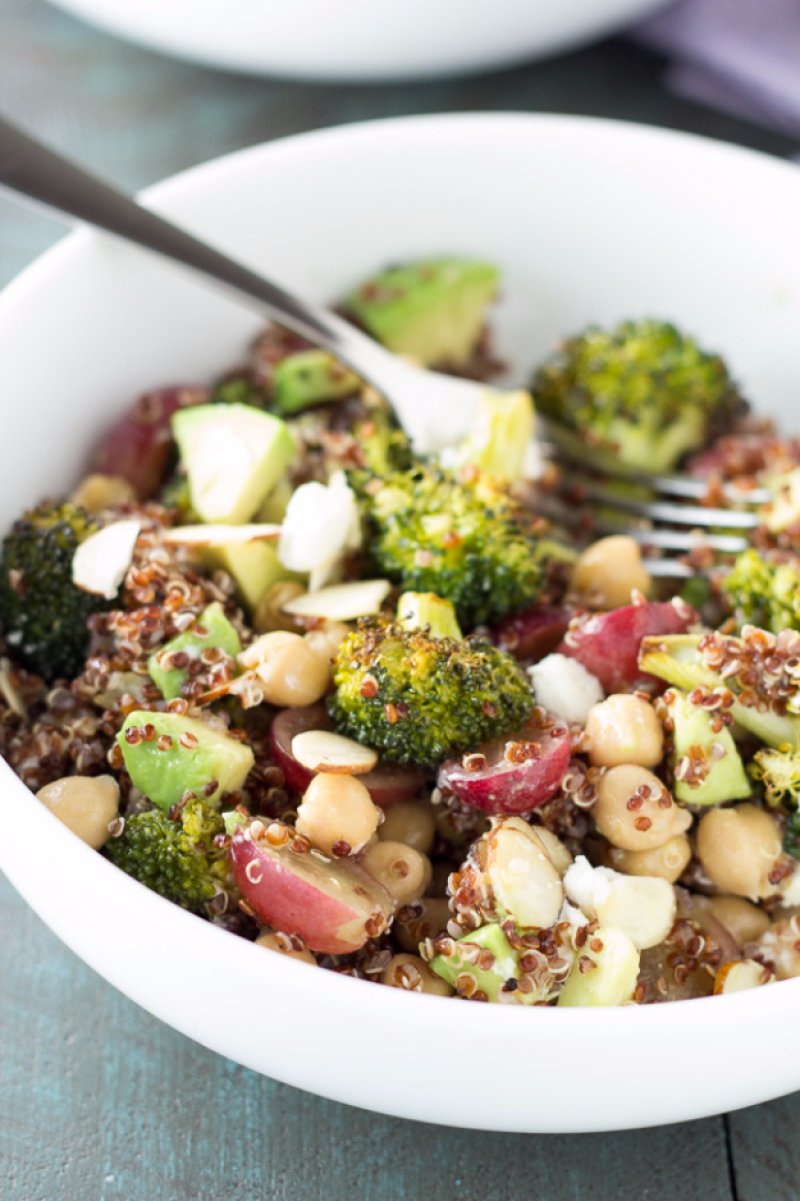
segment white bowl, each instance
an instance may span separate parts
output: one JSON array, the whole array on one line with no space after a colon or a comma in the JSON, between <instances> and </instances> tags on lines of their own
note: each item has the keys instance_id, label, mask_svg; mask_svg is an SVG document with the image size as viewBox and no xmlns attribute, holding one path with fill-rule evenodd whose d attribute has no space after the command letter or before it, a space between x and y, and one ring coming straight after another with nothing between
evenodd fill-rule
<instances>
[{"instance_id":1,"label":"white bowl","mask_svg":"<svg viewBox=\"0 0 800 1201\"><path fill-rule=\"evenodd\" d=\"M800 362L800 172L754 153L686 136L601 121L514 115L466 115L379 122L300 137L243 152L178 177L147 194L154 206L230 251L315 297L330 298L384 261L431 253L467 253L495 260L505 273L505 300L498 317L502 347L521 377L560 335L587 322L650 314L671 317L729 356L735 373L762 409L800 425L797 384ZM779 1096L800 1086L800 979L725 998L597 1011L507 1008L404 994L286 961L192 917L133 882L61 826L1 764L0 864L34 909L77 954L144 1008L200 1042L258 1071L326 1096L392 1114L435 1122L509 1131L555 1132L624 1128L694 1118ZM94 434L141 389L163 383L203 381L238 358L260 321L173 268L101 236L81 231L47 254L0 296L0 348L5 398L0 525L5 526L27 503L74 482Z\"/></svg>"},{"instance_id":2,"label":"white bowl","mask_svg":"<svg viewBox=\"0 0 800 1201\"><path fill-rule=\"evenodd\" d=\"M391 4L373 0L148 0L54 0L58 5L114 33L172 55L230 69L326 81L356 80L373 82L464 73L494 68L569 48L609 33L663 5L665 0L412 0Z\"/></svg>"}]
</instances>

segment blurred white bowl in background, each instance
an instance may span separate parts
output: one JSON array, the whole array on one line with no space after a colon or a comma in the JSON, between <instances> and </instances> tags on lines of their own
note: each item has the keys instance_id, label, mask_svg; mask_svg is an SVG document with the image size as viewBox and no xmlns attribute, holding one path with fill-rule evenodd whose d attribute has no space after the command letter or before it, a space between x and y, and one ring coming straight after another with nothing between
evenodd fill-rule
<instances>
[{"instance_id":1,"label":"blurred white bowl in background","mask_svg":"<svg viewBox=\"0 0 800 1201\"><path fill-rule=\"evenodd\" d=\"M398 0L394 4L384 0L53 0L62 7L118 35L172 55L223 68L313 80L376 82L454 75L505 66L571 48L607 34L663 5L666 0Z\"/></svg>"}]
</instances>

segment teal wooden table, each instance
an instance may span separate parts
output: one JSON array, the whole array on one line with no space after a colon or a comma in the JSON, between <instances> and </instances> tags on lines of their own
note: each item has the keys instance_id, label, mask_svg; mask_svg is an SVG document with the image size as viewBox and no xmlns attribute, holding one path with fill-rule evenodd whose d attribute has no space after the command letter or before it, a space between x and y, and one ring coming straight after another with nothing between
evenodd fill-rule
<instances>
[{"instance_id":1,"label":"teal wooden table","mask_svg":"<svg viewBox=\"0 0 800 1201\"><path fill-rule=\"evenodd\" d=\"M383 1118L321 1100L261 1078L198 1047L134 1006L73 957L33 915L6 882L0 881L0 1192L3 1201L397 1201L721 1201L793 1201L800 1196L800 1095L732 1115L658 1130L575 1137L536 1137L472 1133ZM669 97L659 83L660 63L619 40L565 58L475 80L382 88L312 87L237 77L178 64L114 41L33 0L0 0L0 109L129 189L240 146L309 128L390 114L481 108L564 111L609 115L694 130L784 155L797 148L786 139ZM6 282L61 233L55 224L0 198L0 285ZM742 1031L741 1048L732 1048L732 1064L757 1052L759 1038L780 1038L780 1031ZM373 1056L380 1071L380 1048L365 1048Z\"/></svg>"}]
</instances>

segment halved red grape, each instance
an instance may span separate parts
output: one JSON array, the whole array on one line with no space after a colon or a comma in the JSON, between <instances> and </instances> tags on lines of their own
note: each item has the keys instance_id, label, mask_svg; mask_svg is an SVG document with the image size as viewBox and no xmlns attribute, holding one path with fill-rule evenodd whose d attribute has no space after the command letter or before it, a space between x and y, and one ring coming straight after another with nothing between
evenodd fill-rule
<instances>
[{"instance_id":1,"label":"halved red grape","mask_svg":"<svg viewBox=\"0 0 800 1201\"><path fill-rule=\"evenodd\" d=\"M359 949L369 938L376 937L386 928L394 912L394 902L381 884L351 860L331 860L317 852L293 850L291 846L291 831L275 822L268 830L263 823L257 822L233 835L230 854L235 878L244 898L261 921L286 934L298 934L312 951L334 954L348 954ZM286 840L279 846L268 841L273 829Z\"/></svg>"},{"instance_id":2,"label":"halved red grape","mask_svg":"<svg viewBox=\"0 0 800 1201\"><path fill-rule=\"evenodd\" d=\"M152 496L160 486L169 463L173 442L170 420L174 412L183 407L205 402L209 397L208 389L188 387L168 387L143 394L114 425L98 448L93 458L93 469L98 472L121 476L132 484L141 500Z\"/></svg>"},{"instance_id":3,"label":"halved red grape","mask_svg":"<svg viewBox=\"0 0 800 1201\"><path fill-rule=\"evenodd\" d=\"M661 688L664 684L641 672L637 663L642 638L652 635L685 633L698 618L692 607L680 600L667 602L648 602L627 605L606 613L589 614L574 618L564 639L556 649L558 653L575 658L590 672L598 678L607 693L625 691L643 683Z\"/></svg>"},{"instance_id":4,"label":"halved red grape","mask_svg":"<svg viewBox=\"0 0 800 1201\"><path fill-rule=\"evenodd\" d=\"M533 718L512 735L495 739L478 748L472 753L448 760L441 766L437 783L443 791L452 793L463 802L493 815L525 813L545 803L557 792L570 763L570 737L568 728L564 723L551 718Z\"/></svg>"},{"instance_id":5,"label":"halved red grape","mask_svg":"<svg viewBox=\"0 0 800 1201\"><path fill-rule=\"evenodd\" d=\"M287 709L278 714L273 722L270 734L270 745L274 762L283 771L288 789L300 793L304 793L314 774L292 755L292 741L297 734L309 730L331 730L333 725L325 706L321 705ZM424 787L426 779L424 772L412 766L382 761L371 771L358 778L367 787L375 804L383 808L419 795Z\"/></svg>"},{"instance_id":6,"label":"halved red grape","mask_svg":"<svg viewBox=\"0 0 800 1201\"><path fill-rule=\"evenodd\" d=\"M492 640L499 648L526 662L537 662L553 651L563 638L567 630L570 616L567 610L554 606L538 604L508 617L490 630Z\"/></svg>"}]
</instances>

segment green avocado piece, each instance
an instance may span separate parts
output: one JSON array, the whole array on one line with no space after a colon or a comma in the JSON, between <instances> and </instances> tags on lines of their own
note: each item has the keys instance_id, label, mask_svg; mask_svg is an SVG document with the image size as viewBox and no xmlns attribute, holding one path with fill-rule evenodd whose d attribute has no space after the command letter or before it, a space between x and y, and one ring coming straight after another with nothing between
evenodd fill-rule
<instances>
[{"instance_id":1,"label":"green avocado piece","mask_svg":"<svg viewBox=\"0 0 800 1201\"><path fill-rule=\"evenodd\" d=\"M202 521L237 525L249 521L292 463L297 451L295 440L285 423L277 417L248 405L233 403L197 405L178 410L172 417L172 430L178 445L181 460L189 479L192 506Z\"/></svg>"},{"instance_id":2,"label":"green avocado piece","mask_svg":"<svg viewBox=\"0 0 800 1201\"><path fill-rule=\"evenodd\" d=\"M329 353L321 350L308 350L289 355L275 366L273 377L274 403L276 410L282 415L291 415L319 404L339 399L356 393L361 385L357 376Z\"/></svg>"},{"instance_id":3,"label":"green avocado piece","mask_svg":"<svg viewBox=\"0 0 800 1201\"><path fill-rule=\"evenodd\" d=\"M214 602L205 609L194 626L177 636L151 655L148 661L148 672L164 698L168 700L179 696L180 690L188 675L188 669L171 666L170 659L178 651L192 659L198 659L204 649L219 648L233 657L241 652L241 645L238 633L225 615L220 602Z\"/></svg>"},{"instance_id":4,"label":"green avocado piece","mask_svg":"<svg viewBox=\"0 0 800 1201\"><path fill-rule=\"evenodd\" d=\"M254 609L268 589L281 580L298 578L281 564L275 545L267 542L253 542L203 549L202 559L210 569L221 569L227 572L234 580L238 597L249 610Z\"/></svg>"},{"instance_id":5,"label":"green avocado piece","mask_svg":"<svg viewBox=\"0 0 800 1201\"><path fill-rule=\"evenodd\" d=\"M494 923L483 926L457 940L452 954L436 956L430 963L431 969L455 989L457 977L468 975L474 980L477 990L483 991L490 1002L498 1001L500 991L507 980L520 978L518 958L499 924ZM472 944L487 950L494 956L494 963L490 968L484 969L466 959L458 950L459 944Z\"/></svg>"},{"instance_id":6,"label":"green avocado piece","mask_svg":"<svg viewBox=\"0 0 800 1201\"><path fill-rule=\"evenodd\" d=\"M210 805L216 803L223 794L237 791L241 788L255 761L250 747L201 721L173 713L134 711L127 717L117 738L127 770L135 787L157 806L167 811L189 791Z\"/></svg>"},{"instance_id":7,"label":"green avocado piece","mask_svg":"<svg viewBox=\"0 0 800 1201\"><path fill-rule=\"evenodd\" d=\"M751 789L743 764L730 732L725 725L717 732L712 727L713 714L700 706L692 704L687 695L676 689L670 689L662 698L667 710L669 720L673 727L671 761L675 774L673 794L678 801L689 804L710 806L750 796ZM689 777L683 778L678 766L684 761L697 765L698 782L692 783L691 765Z\"/></svg>"},{"instance_id":8,"label":"green avocado piece","mask_svg":"<svg viewBox=\"0 0 800 1201\"><path fill-rule=\"evenodd\" d=\"M445 365L460 367L469 361L485 320L486 309L495 296L499 280L499 271L489 263L448 258L422 261L387 270L363 282L346 300L346 309L375 337L392 351L413 357L426 366Z\"/></svg>"},{"instance_id":9,"label":"green avocado piece","mask_svg":"<svg viewBox=\"0 0 800 1201\"><path fill-rule=\"evenodd\" d=\"M294 489L290 480L287 476L283 476L262 502L255 519L260 523L275 524L280 524L283 520Z\"/></svg>"}]
</instances>

